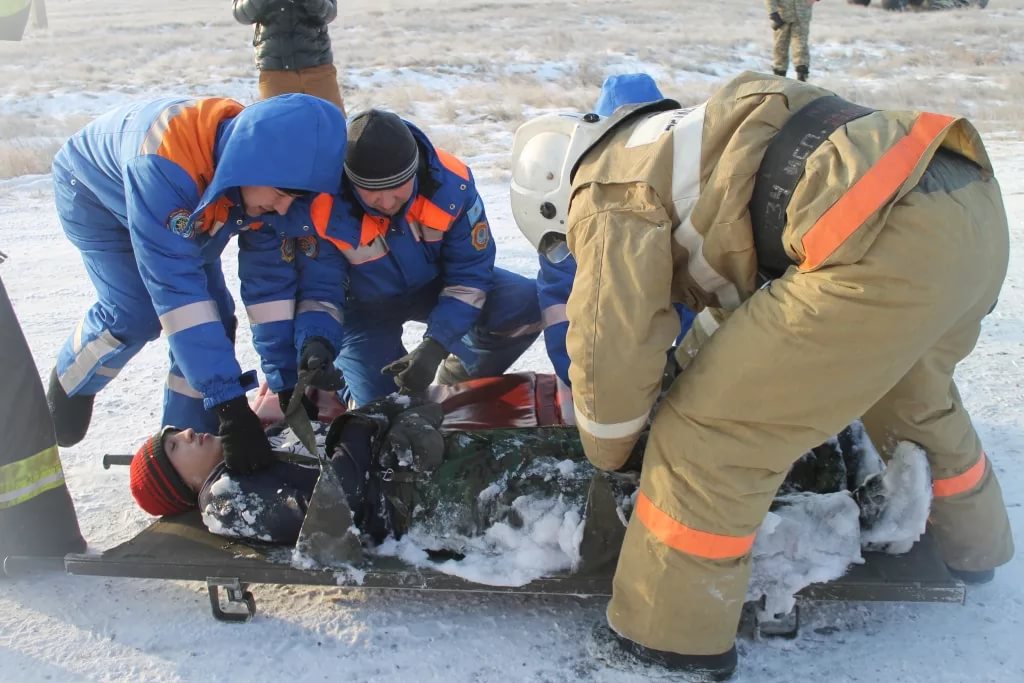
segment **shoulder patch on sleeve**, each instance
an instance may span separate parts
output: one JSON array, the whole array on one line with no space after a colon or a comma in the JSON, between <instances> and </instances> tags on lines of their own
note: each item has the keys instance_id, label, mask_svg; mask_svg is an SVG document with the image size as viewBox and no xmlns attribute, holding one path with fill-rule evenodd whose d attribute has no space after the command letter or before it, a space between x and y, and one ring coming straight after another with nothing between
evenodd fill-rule
<instances>
[{"instance_id":1,"label":"shoulder patch on sleeve","mask_svg":"<svg viewBox=\"0 0 1024 683\"><path fill-rule=\"evenodd\" d=\"M191 212L185 209L174 209L168 216L166 222L166 227L175 234L187 239L191 239L195 233L195 228L190 222Z\"/></svg>"},{"instance_id":2,"label":"shoulder patch on sleeve","mask_svg":"<svg viewBox=\"0 0 1024 683\"><path fill-rule=\"evenodd\" d=\"M483 214L484 209L482 199L478 195L475 201L471 207L467 210L467 216L469 223L476 225Z\"/></svg>"},{"instance_id":3,"label":"shoulder patch on sleeve","mask_svg":"<svg viewBox=\"0 0 1024 683\"><path fill-rule=\"evenodd\" d=\"M310 258L316 258L319 253L319 240L314 236L308 235L310 236L304 236L297 239L297 247L304 255Z\"/></svg>"},{"instance_id":4,"label":"shoulder patch on sleeve","mask_svg":"<svg viewBox=\"0 0 1024 683\"><path fill-rule=\"evenodd\" d=\"M281 259L283 262L290 263L294 261L295 257L295 238L284 238L281 242L280 251L281 255Z\"/></svg>"},{"instance_id":5,"label":"shoulder patch on sleeve","mask_svg":"<svg viewBox=\"0 0 1024 683\"><path fill-rule=\"evenodd\" d=\"M490 239L488 222L484 221L480 221L475 224L471 233L471 241L474 248L480 252L487 248Z\"/></svg>"}]
</instances>

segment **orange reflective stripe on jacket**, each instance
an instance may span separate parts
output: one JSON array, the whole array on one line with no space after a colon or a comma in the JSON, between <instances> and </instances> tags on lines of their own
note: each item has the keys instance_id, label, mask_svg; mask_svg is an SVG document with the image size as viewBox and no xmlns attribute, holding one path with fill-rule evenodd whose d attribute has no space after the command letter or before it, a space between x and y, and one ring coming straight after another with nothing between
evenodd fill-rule
<instances>
[{"instance_id":1,"label":"orange reflective stripe on jacket","mask_svg":"<svg viewBox=\"0 0 1024 683\"><path fill-rule=\"evenodd\" d=\"M354 249L353 245L332 236L327 232L334 201L333 196L327 193L321 193L316 196L312 202L310 211L313 224L318 235L332 244L342 251Z\"/></svg>"},{"instance_id":2,"label":"orange reflective stripe on jacket","mask_svg":"<svg viewBox=\"0 0 1024 683\"><path fill-rule=\"evenodd\" d=\"M933 141L954 121L956 117L927 113L923 113L918 117L909 133L886 151L865 175L861 178L831 207L824 213L802 239L805 257L800 267L805 270L817 268L838 248L875 212L881 208L907 179Z\"/></svg>"},{"instance_id":3,"label":"orange reflective stripe on jacket","mask_svg":"<svg viewBox=\"0 0 1024 683\"><path fill-rule=\"evenodd\" d=\"M244 107L236 101L224 98L207 98L171 105L152 123L142 146L141 153L159 155L180 166L190 177L202 193L212 180L214 172L213 156L218 128L223 121L237 116Z\"/></svg>"},{"instance_id":4,"label":"orange reflective stripe on jacket","mask_svg":"<svg viewBox=\"0 0 1024 683\"><path fill-rule=\"evenodd\" d=\"M440 149L434 148L439 159L446 169L465 180L469 181L470 174L467 166L460 160L451 154Z\"/></svg>"},{"instance_id":5,"label":"orange reflective stripe on jacket","mask_svg":"<svg viewBox=\"0 0 1024 683\"><path fill-rule=\"evenodd\" d=\"M408 221L415 221L429 228L443 232L447 231L454 221L455 216L441 208L422 195L418 195L406 215Z\"/></svg>"},{"instance_id":6,"label":"orange reflective stripe on jacket","mask_svg":"<svg viewBox=\"0 0 1024 683\"><path fill-rule=\"evenodd\" d=\"M709 559L725 559L741 557L751 551L756 535L754 533L741 537L714 534L693 529L673 519L654 505L652 501L641 491L638 496L635 513L646 528L664 544L687 554Z\"/></svg>"},{"instance_id":7,"label":"orange reflective stripe on jacket","mask_svg":"<svg viewBox=\"0 0 1024 683\"><path fill-rule=\"evenodd\" d=\"M982 451L976 463L963 473L952 477L933 480L932 491L935 498L954 496L968 491L974 488L981 482L986 470L987 455Z\"/></svg>"}]
</instances>

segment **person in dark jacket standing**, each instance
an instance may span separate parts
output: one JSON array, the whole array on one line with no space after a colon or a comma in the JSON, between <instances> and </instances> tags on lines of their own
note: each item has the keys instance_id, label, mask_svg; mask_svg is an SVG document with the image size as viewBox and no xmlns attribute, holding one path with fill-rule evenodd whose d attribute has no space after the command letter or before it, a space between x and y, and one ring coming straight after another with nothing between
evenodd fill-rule
<instances>
[{"instance_id":1,"label":"person in dark jacket standing","mask_svg":"<svg viewBox=\"0 0 1024 683\"><path fill-rule=\"evenodd\" d=\"M259 92L262 99L285 93L302 93L316 96L331 102L344 111L344 105L333 60L333 54L327 25L337 17L337 0L233 0L233 13L236 20L244 24L255 24L253 42L256 64L259 71Z\"/></svg>"}]
</instances>

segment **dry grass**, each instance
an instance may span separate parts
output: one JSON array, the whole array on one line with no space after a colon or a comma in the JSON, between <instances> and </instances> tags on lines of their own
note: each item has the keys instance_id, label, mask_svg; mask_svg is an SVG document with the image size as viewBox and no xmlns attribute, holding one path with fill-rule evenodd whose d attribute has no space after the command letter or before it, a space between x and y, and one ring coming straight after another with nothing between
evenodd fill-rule
<instances>
[{"instance_id":1,"label":"dry grass","mask_svg":"<svg viewBox=\"0 0 1024 683\"><path fill-rule=\"evenodd\" d=\"M689 105L705 100L719 84L743 69L769 70L771 34L761 2L734 0L700 3L671 0L589 0L582 2L445 0L355 0L343 4L331 31L340 78L350 112L377 105L398 111L432 131L449 150L478 160L477 174L503 174L511 132L520 121L544 111L590 108L603 78L612 72L649 71L667 94ZM250 28L233 22L229 7L198 0L181 0L171 6L127 0L52 3L48 31L30 30L21 43L0 43L0 178L47 168L49 154L74 127L127 97L153 97L165 94L227 95L250 102L256 95ZM1024 0L998 0L985 10L894 13L837 2L818 3L812 25L812 80L873 106L936 110L967 114L988 130L1019 130L1024 102Z\"/></svg>"}]
</instances>

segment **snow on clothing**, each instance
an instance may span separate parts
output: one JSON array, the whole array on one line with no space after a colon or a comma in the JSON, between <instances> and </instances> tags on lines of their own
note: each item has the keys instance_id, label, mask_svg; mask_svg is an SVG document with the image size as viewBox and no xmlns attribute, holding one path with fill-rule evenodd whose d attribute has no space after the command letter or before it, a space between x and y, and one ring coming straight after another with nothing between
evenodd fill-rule
<instances>
[{"instance_id":1,"label":"snow on clothing","mask_svg":"<svg viewBox=\"0 0 1024 683\"><path fill-rule=\"evenodd\" d=\"M444 461L432 472L418 472L408 467L393 468L381 464L386 458L380 447L388 422L377 415L349 412L333 421L323 446L342 483L355 524L377 544L390 535L400 539L415 524L419 535L477 537L494 524L515 517L516 501L525 495L563 500L581 520L590 480L595 471L589 467L575 467L586 463L575 429L564 427L485 430L477 432L452 432L445 435ZM220 465L209 476L199 494L199 505L205 523L212 532L294 546L318 475L318 468L279 461L267 469L243 476ZM451 538L432 549L458 550L457 539ZM634 486L619 492L624 504ZM618 489L631 479L616 476Z\"/></svg>"},{"instance_id":2,"label":"snow on clothing","mask_svg":"<svg viewBox=\"0 0 1024 683\"><path fill-rule=\"evenodd\" d=\"M568 307L570 371L577 422L589 459L600 467L615 468L625 461L659 392L665 350L679 327L669 302L681 302L700 312L676 359L686 366L653 416L637 505L618 565L608 617L616 631L646 647L687 654L717 654L731 649L748 579L753 538L794 455L861 414L872 439L887 456L899 440L920 444L928 455L935 497L930 520L944 561L954 569L980 570L1004 564L1014 548L999 485L952 379L956 364L971 352L1005 277L1008 254L1007 221L990 162L975 128L958 117L903 111L875 111L839 127L811 154L789 205L782 243L793 267L761 289L749 204L764 148L796 111L829 91L782 78L746 73L727 84L705 104L690 110L648 111L621 122L585 155L574 178L567 241L579 265Z\"/></svg>"},{"instance_id":3,"label":"snow on clothing","mask_svg":"<svg viewBox=\"0 0 1024 683\"><path fill-rule=\"evenodd\" d=\"M171 358L162 423L216 432L217 417L206 410L255 386L254 378L243 374L233 353L234 307L220 268L220 255L229 239L238 233L241 292L268 383L276 390L289 389L296 381L295 334L305 337L315 320L294 312L298 276L283 238L290 235L312 240L309 224L286 229L279 216L252 218L243 213L239 186L271 186L322 192L338 187L345 142L345 122L336 107L306 95L287 95L245 107L230 99L164 99L122 107L104 115L70 138L56 155L52 169L58 215L69 240L79 249L99 298L58 353L57 374L67 395L99 393L146 343L167 334Z\"/></svg>"},{"instance_id":4,"label":"snow on clothing","mask_svg":"<svg viewBox=\"0 0 1024 683\"><path fill-rule=\"evenodd\" d=\"M468 167L454 157L434 147L420 130L406 122L419 146L420 162L410 202L398 216L384 216L364 205L346 177L339 195L320 195L312 202L311 219L321 239L317 246L298 255L300 268L323 274L315 278L316 288L300 292L304 299L320 301L325 310L319 314L322 324L332 330L321 333L340 351L336 364L345 376L351 398L359 405L394 391L393 379L380 373L382 367L407 353L401 341L403 323L413 319L427 324L426 335L460 358L471 377L500 375L527 349L540 332L540 317L534 281L494 267L496 252L483 204ZM322 287L329 277L332 286Z\"/></svg>"},{"instance_id":5,"label":"snow on clothing","mask_svg":"<svg viewBox=\"0 0 1024 683\"><path fill-rule=\"evenodd\" d=\"M392 555L482 583L516 586L555 572L608 572L618 555L625 519L632 513L637 473L600 473L586 462L577 431L563 426L446 432L442 463L430 472L384 466L380 443L387 429L377 417L352 412L335 419L321 447L331 454L356 525L384 555ZM754 575L747 601L768 598L767 606L777 612L790 611L796 593L811 583L836 579L861 558L861 544L868 535L876 542L917 538L923 532L928 503L927 464L920 450L896 456L895 467L885 469L875 452L852 432L845 433L807 453L790 472L760 532L754 552ZM317 468L282 462L250 475L237 475L220 466L211 473L198 496L204 524L212 533L294 546L318 475ZM883 507L868 520L850 492L876 473L884 493ZM904 477L917 471L917 485L893 491L890 473ZM437 565L439 557L460 560Z\"/></svg>"}]
</instances>

